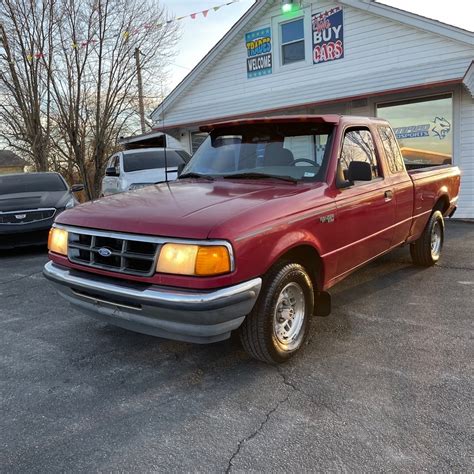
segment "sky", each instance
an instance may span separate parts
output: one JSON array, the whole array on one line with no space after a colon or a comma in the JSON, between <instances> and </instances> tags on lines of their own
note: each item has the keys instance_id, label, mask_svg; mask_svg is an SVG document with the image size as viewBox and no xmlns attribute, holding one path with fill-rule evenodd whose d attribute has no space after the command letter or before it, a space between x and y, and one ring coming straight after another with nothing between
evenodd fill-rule
<instances>
[{"instance_id":1,"label":"sky","mask_svg":"<svg viewBox=\"0 0 474 474\"><path fill-rule=\"evenodd\" d=\"M177 48L177 53L170 68L169 78L166 89L169 93L225 34L240 17L248 10L255 0L242 0L238 2L215 11L211 10L206 18L199 14L194 20L190 18L180 21L182 28L182 36ZM472 31L474 30L474 0L452 0L448 2L444 0L384 0L383 3ZM165 6L169 13L178 17L217 6L227 2L224 0L161 0L161 4Z\"/></svg>"}]
</instances>

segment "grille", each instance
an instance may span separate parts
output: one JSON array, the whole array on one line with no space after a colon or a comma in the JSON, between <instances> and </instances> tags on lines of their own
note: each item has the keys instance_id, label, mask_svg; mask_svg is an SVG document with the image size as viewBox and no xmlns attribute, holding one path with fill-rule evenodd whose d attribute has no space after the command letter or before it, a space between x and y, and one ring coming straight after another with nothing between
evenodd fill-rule
<instances>
[{"instance_id":1,"label":"grille","mask_svg":"<svg viewBox=\"0 0 474 474\"><path fill-rule=\"evenodd\" d=\"M122 238L114 235L113 237L83 234L75 232L69 232L68 253L68 257L71 262L91 267L109 271L142 276L152 276L155 272L157 255L159 248L159 244L151 242L146 242Z\"/></svg>"},{"instance_id":2,"label":"grille","mask_svg":"<svg viewBox=\"0 0 474 474\"><path fill-rule=\"evenodd\" d=\"M0 212L0 224L25 224L49 219L53 218L57 210L53 208L51 209L43 209L18 211Z\"/></svg>"}]
</instances>

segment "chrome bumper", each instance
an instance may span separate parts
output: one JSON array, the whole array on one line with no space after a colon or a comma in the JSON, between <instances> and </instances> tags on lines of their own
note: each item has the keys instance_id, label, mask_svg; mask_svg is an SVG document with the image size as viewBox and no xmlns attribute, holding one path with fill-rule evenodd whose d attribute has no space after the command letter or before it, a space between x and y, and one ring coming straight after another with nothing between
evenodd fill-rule
<instances>
[{"instance_id":1,"label":"chrome bumper","mask_svg":"<svg viewBox=\"0 0 474 474\"><path fill-rule=\"evenodd\" d=\"M43 268L43 275L58 286L59 293L76 307L107 323L142 333L172 339L202 343L214 342L228 338L231 331L237 329L242 323L245 317L252 309L260 291L262 280L258 278L230 287L210 291L179 289L127 282L71 269L49 262Z\"/></svg>"}]
</instances>

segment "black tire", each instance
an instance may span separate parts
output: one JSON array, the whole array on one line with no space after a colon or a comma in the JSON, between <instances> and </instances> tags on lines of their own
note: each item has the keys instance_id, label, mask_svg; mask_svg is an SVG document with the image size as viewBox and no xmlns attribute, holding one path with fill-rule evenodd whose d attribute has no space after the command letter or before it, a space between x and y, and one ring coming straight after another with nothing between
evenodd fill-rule
<instances>
[{"instance_id":1,"label":"black tire","mask_svg":"<svg viewBox=\"0 0 474 474\"><path fill-rule=\"evenodd\" d=\"M444 241L444 237L445 227L443 215L439 210L433 212L420 238L411 244L410 245L410 252L414 264L421 266L432 266L436 264L440 257ZM437 244L433 245L433 238L436 238ZM438 234L434 237L433 237L434 233Z\"/></svg>"},{"instance_id":2,"label":"black tire","mask_svg":"<svg viewBox=\"0 0 474 474\"><path fill-rule=\"evenodd\" d=\"M269 363L281 363L293 356L302 346L309 332L310 321L314 305L314 294L311 280L303 266L295 263L283 262L274 266L264 277L261 292L253 310L246 318L239 330L240 338L245 351L254 358ZM304 296L304 301L298 297L298 306L287 306L289 312L293 309L293 315L297 312L300 316L291 321L283 319L279 321L285 321L290 329L289 323L295 324L295 335L288 345L281 341L282 334L276 335L276 320L277 302L288 289L300 296ZM278 304L280 311L283 307L283 301Z\"/></svg>"}]
</instances>

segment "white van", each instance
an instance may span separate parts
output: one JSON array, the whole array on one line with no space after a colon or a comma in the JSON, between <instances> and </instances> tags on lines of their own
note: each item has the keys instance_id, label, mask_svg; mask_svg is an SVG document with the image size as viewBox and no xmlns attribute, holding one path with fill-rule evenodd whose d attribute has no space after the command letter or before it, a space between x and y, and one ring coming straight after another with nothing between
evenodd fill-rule
<instances>
[{"instance_id":1,"label":"white van","mask_svg":"<svg viewBox=\"0 0 474 474\"><path fill-rule=\"evenodd\" d=\"M167 181L176 180L179 167L186 164L190 160L190 156L185 150L157 148L140 148L118 152L111 157L108 162L105 175L102 181L101 195L105 196L107 195L119 193L166 181L165 162L168 170L167 177Z\"/></svg>"}]
</instances>

